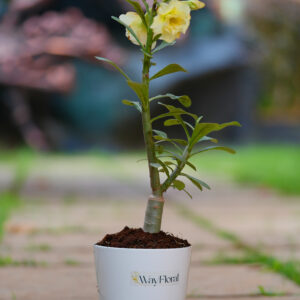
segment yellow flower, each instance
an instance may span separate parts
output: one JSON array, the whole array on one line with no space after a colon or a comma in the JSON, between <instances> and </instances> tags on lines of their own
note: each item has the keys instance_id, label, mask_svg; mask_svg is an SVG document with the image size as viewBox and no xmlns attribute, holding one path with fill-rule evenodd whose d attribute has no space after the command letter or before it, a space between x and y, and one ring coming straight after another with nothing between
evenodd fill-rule
<instances>
[{"instance_id":1,"label":"yellow flower","mask_svg":"<svg viewBox=\"0 0 300 300\"><path fill-rule=\"evenodd\" d=\"M137 37L143 45L145 45L147 41L147 30L139 15L135 12L128 12L125 14L120 15L119 19L127 25L133 30ZM137 41L131 33L126 28L126 35L129 40L135 45L139 45L138 41Z\"/></svg>"},{"instance_id":2,"label":"yellow flower","mask_svg":"<svg viewBox=\"0 0 300 300\"><path fill-rule=\"evenodd\" d=\"M154 19L153 23L151 26L155 36L161 34L160 39L170 43L179 38L181 34L186 32L189 26L191 17L190 15L191 9L188 3L183 1L176 0L172 0L168 3L163 2L158 6L157 14Z\"/></svg>"},{"instance_id":3,"label":"yellow flower","mask_svg":"<svg viewBox=\"0 0 300 300\"><path fill-rule=\"evenodd\" d=\"M189 0L185 2L190 6L191 10L196 10L201 9L205 7L205 3L202 2L197 0Z\"/></svg>"}]
</instances>

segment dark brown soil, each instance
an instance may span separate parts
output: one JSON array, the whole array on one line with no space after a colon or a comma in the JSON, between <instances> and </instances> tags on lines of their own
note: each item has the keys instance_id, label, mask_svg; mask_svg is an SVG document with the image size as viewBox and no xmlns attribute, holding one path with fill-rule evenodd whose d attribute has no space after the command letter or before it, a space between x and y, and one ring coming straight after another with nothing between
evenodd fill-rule
<instances>
[{"instance_id":1,"label":"dark brown soil","mask_svg":"<svg viewBox=\"0 0 300 300\"><path fill-rule=\"evenodd\" d=\"M189 247L190 245L187 240L184 240L162 231L158 233L153 234L144 232L142 228L136 229L130 228L126 226L123 230L117 233L113 234L107 234L97 245L109 247L126 248L156 249L176 248L180 248Z\"/></svg>"}]
</instances>

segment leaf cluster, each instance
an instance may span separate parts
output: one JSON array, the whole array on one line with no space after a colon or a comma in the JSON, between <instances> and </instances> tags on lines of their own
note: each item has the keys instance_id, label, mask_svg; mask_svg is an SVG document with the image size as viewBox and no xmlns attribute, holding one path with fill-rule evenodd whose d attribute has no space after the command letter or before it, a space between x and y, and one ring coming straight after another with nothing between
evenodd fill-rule
<instances>
[{"instance_id":1,"label":"leaf cluster","mask_svg":"<svg viewBox=\"0 0 300 300\"><path fill-rule=\"evenodd\" d=\"M196 166L191 163L190 159L195 155L209 151L217 150L225 151L234 155L234 150L228 147L215 145L211 146L207 146L205 142L210 142L214 144L219 143L216 139L209 136L212 133L223 129L230 126L240 126L239 122L232 122L220 124L216 123L207 123L201 122L202 118L185 110L185 109L176 107L172 105L168 105L161 103L159 103L165 107L167 111L158 116L154 117L151 121L152 123L165 117L164 126L168 127L173 126L179 126L185 131L185 139L170 138L165 131L153 130L154 134L158 164L156 166L160 172L166 174L166 179L164 183L162 183L162 192L164 192L170 187L185 191L190 197L190 195L185 189L185 183L177 178L185 177L199 189L202 191L204 188L211 189L205 182L186 173L184 171L185 166L188 166L195 171L197 171ZM183 103L186 105L191 102L189 98L189 101ZM169 98L174 99L177 97L173 95ZM186 119L188 118L192 120L189 123ZM184 96L179 96L177 99L179 99ZM171 148L175 150L170 150Z\"/></svg>"}]
</instances>

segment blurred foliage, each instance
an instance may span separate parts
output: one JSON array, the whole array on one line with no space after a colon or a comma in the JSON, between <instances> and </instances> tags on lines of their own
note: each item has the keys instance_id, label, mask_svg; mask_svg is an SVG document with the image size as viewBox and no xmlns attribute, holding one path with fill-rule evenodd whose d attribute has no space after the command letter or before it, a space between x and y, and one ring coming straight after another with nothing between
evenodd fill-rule
<instances>
[{"instance_id":1,"label":"blurred foliage","mask_svg":"<svg viewBox=\"0 0 300 300\"><path fill-rule=\"evenodd\" d=\"M300 20L299 16L300 10L300 5L287 1L269 0L264 3L251 4L256 8L249 11L249 21L255 37L259 43L260 55L262 60L260 66L264 83L261 102L261 109L262 115L266 118L272 118L272 120L299 122L300 118L300 30Z\"/></svg>"},{"instance_id":2,"label":"blurred foliage","mask_svg":"<svg viewBox=\"0 0 300 300\"><path fill-rule=\"evenodd\" d=\"M237 181L243 183L252 183L259 186L273 188L283 193L300 195L300 187L299 183L300 173L300 145L252 145L238 148L238 155L233 156L220 152L203 153L202 156L196 156L192 159L192 163L195 164L200 172L204 171L221 176L224 175ZM97 151L68 155L61 153L43 154L24 149L16 151L0 151L0 163L15 166L17 156L21 165L27 165L27 173L29 167L33 169L38 166L38 167L46 170L51 167L62 167L67 169L75 165L79 168L87 165L100 170L104 170L109 175L124 180L128 180L135 177L146 170L146 163L143 159L145 154L141 152L129 153L106 153Z\"/></svg>"},{"instance_id":3,"label":"blurred foliage","mask_svg":"<svg viewBox=\"0 0 300 300\"><path fill-rule=\"evenodd\" d=\"M300 175L300 146L252 145L254 146L242 147L238 149L238 155L233 158L231 156L227 156L216 153L209 153L209 160L207 155L195 158L193 162L198 168L200 170L210 171L228 177L228 176L239 182L246 183L253 183L260 186L273 188L283 193L300 195L300 187L299 183Z\"/></svg>"}]
</instances>

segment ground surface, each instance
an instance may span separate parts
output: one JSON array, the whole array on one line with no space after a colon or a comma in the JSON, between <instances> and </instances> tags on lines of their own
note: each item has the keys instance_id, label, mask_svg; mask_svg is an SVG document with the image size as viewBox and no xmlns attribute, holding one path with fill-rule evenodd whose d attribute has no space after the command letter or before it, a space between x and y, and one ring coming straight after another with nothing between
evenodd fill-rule
<instances>
[{"instance_id":1,"label":"ground surface","mask_svg":"<svg viewBox=\"0 0 300 300\"><path fill-rule=\"evenodd\" d=\"M24 204L15 211L7 223L5 235L0 248L0 258L9 257L7 265L0 267L0 300L72 300L97 300L95 273L93 261L92 245L106 234L121 230L126 225L136 227L142 224L148 189L145 166L141 165L132 169L132 165L120 164L117 177L113 172L107 172L107 167L91 166L69 163L58 162L48 165L38 165L30 171L21 193ZM243 250L227 239L215 233L206 225L191 218L183 211L187 210L197 216L202 216L220 228L236 234L247 244L276 257L282 261L300 258L300 201L296 198L286 198L265 190L242 188L211 177L208 181L213 186L213 191L200 193L191 188L194 199L190 200L183 194L168 193L163 225L164 230L186 238L193 244L193 252L188 292L188 299L232 299L249 300L255 298L262 300L268 299L268 295L277 295L272 299L289 300L300 299L300 286L280 274L255 265L244 264L230 265L221 262L214 264L210 262L223 255L239 258ZM0 188L8 187L12 178L13 170L3 166L0 176Z\"/></svg>"}]
</instances>

